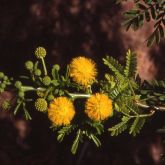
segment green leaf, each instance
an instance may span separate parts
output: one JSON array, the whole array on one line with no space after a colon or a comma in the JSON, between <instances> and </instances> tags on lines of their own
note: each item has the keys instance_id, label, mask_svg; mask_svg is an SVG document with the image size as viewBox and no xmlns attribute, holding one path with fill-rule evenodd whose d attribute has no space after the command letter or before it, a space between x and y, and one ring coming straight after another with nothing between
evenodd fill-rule
<instances>
[{"instance_id":1,"label":"green leaf","mask_svg":"<svg viewBox=\"0 0 165 165\"><path fill-rule=\"evenodd\" d=\"M135 17L139 12L140 11L136 9L132 9L124 13L124 16L127 17Z\"/></svg>"},{"instance_id":2,"label":"green leaf","mask_svg":"<svg viewBox=\"0 0 165 165\"><path fill-rule=\"evenodd\" d=\"M18 103L14 110L14 115L16 115L22 103L21 101L20 103Z\"/></svg>"},{"instance_id":3,"label":"green leaf","mask_svg":"<svg viewBox=\"0 0 165 165\"><path fill-rule=\"evenodd\" d=\"M65 79L68 80L69 76L70 69L68 64L67 66L66 72L65 76Z\"/></svg>"},{"instance_id":4,"label":"green leaf","mask_svg":"<svg viewBox=\"0 0 165 165\"><path fill-rule=\"evenodd\" d=\"M59 73L58 73L60 69L60 66L56 64L55 64L52 69L52 75L53 79L58 80L59 80Z\"/></svg>"},{"instance_id":5,"label":"green leaf","mask_svg":"<svg viewBox=\"0 0 165 165\"><path fill-rule=\"evenodd\" d=\"M129 50L128 49L126 56L127 61L126 62L126 67L124 71L125 76L128 77L133 77L134 79L136 72L137 68L137 64L136 55L132 52Z\"/></svg>"},{"instance_id":6,"label":"green leaf","mask_svg":"<svg viewBox=\"0 0 165 165\"><path fill-rule=\"evenodd\" d=\"M139 3L137 5L139 9L144 10L148 9L146 8L148 7L143 4Z\"/></svg>"},{"instance_id":7,"label":"green leaf","mask_svg":"<svg viewBox=\"0 0 165 165\"><path fill-rule=\"evenodd\" d=\"M101 146L101 143L99 139L93 134L90 135L90 136L92 140L98 148L99 147Z\"/></svg>"},{"instance_id":8,"label":"green leaf","mask_svg":"<svg viewBox=\"0 0 165 165\"><path fill-rule=\"evenodd\" d=\"M115 76L110 75L106 73L105 76L106 81L107 80L111 87L111 88L115 87L116 83L116 81L114 77Z\"/></svg>"},{"instance_id":9,"label":"green leaf","mask_svg":"<svg viewBox=\"0 0 165 165\"><path fill-rule=\"evenodd\" d=\"M120 85L117 85L111 92L110 90L109 97L114 100L118 98L120 95L121 97L125 90L127 90L129 87L129 85L127 81L122 81Z\"/></svg>"},{"instance_id":10,"label":"green leaf","mask_svg":"<svg viewBox=\"0 0 165 165\"><path fill-rule=\"evenodd\" d=\"M76 152L78 148L79 143L82 137L82 133L80 129L77 131L77 133L76 137L73 143L71 148L71 152L74 154L76 154Z\"/></svg>"},{"instance_id":11,"label":"green leaf","mask_svg":"<svg viewBox=\"0 0 165 165\"><path fill-rule=\"evenodd\" d=\"M153 19L156 19L157 15L156 14L156 10L152 4L151 9L151 15Z\"/></svg>"},{"instance_id":12,"label":"green leaf","mask_svg":"<svg viewBox=\"0 0 165 165\"><path fill-rule=\"evenodd\" d=\"M32 118L29 113L25 106L25 103L23 103L23 107L24 113L26 120L32 120Z\"/></svg>"},{"instance_id":13,"label":"green leaf","mask_svg":"<svg viewBox=\"0 0 165 165\"><path fill-rule=\"evenodd\" d=\"M151 18L150 19L150 15L148 11L145 11L145 17L147 22L149 22Z\"/></svg>"},{"instance_id":14,"label":"green leaf","mask_svg":"<svg viewBox=\"0 0 165 165\"><path fill-rule=\"evenodd\" d=\"M159 25L159 30L161 38L164 38L165 36L164 27L163 29L162 25Z\"/></svg>"},{"instance_id":15,"label":"green leaf","mask_svg":"<svg viewBox=\"0 0 165 165\"><path fill-rule=\"evenodd\" d=\"M129 117L125 116L123 116L122 121L114 126L108 129L108 131L112 132L111 133L111 136L116 136L125 131L127 128L128 127L127 124L130 119Z\"/></svg>"},{"instance_id":16,"label":"green leaf","mask_svg":"<svg viewBox=\"0 0 165 165\"><path fill-rule=\"evenodd\" d=\"M156 29L155 31L156 43L159 44L160 40L160 36L159 29Z\"/></svg>"},{"instance_id":17,"label":"green leaf","mask_svg":"<svg viewBox=\"0 0 165 165\"><path fill-rule=\"evenodd\" d=\"M96 130L96 133L100 135L100 133L101 135L104 130L104 125L100 122L92 122L94 121L90 122L92 121L87 121L88 124Z\"/></svg>"},{"instance_id":18,"label":"green leaf","mask_svg":"<svg viewBox=\"0 0 165 165\"><path fill-rule=\"evenodd\" d=\"M73 125L67 125L69 126L65 126L61 128L58 132L57 140L60 142L62 142L66 134L67 135L71 133L71 131L76 127L71 126Z\"/></svg>"},{"instance_id":19,"label":"green leaf","mask_svg":"<svg viewBox=\"0 0 165 165\"><path fill-rule=\"evenodd\" d=\"M136 136L139 132L140 134L140 131L144 125L144 124L146 120L147 119L143 118L138 117L136 118L135 119L131 127L130 126L130 131L128 132L134 136Z\"/></svg>"},{"instance_id":20,"label":"green leaf","mask_svg":"<svg viewBox=\"0 0 165 165\"><path fill-rule=\"evenodd\" d=\"M26 120L32 120L32 118L29 113L25 108L24 111L24 112Z\"/></svg>"},{"instance_id":21,"label":"green leaf","mask_svg":"<svg viewBox=\"0 0 165 165\"><path fill-rule=\"evenodd\" d=\"M156 19L158 20L163 18L165 14L165 12L161 12L163 13L159 13L159 16L158 14Z\"/></svg>"},{"instance_id":22,"label":"green leaf","mask_svg":"<svg viewBox=\"0 0 165 165\"><path fill-rule=\"evenodd\" d=\"M165 88L165 81L163 80L157 81L159 80L151 80L153 81L148 81L148 83L154 87L163 88Z\"/></svg>"},{"instance_id":23,"label":"green leaf","mask_svg":"<svg viewBox=\"0 0 165 165\"><path fill-rule=\"evenodd\" d=\"M147 40L147 47L150 47L154 44L155 40L155 34L154 33L151 35L150 36Z\"/></svg>"},{"instance_id":24,"label":"green leaf","mask_svg":"<svg viewBox=\"0 0 165 165\"><path fill-rule=\"evenodd\" d=\"M108 56L105 57L107 58L103 58L104 64L108 66L111 71L113 71L113 72L117 77L117 78L121 79L125 78L123 76L124 69L122 65L118 63L118 61L112 57Z\"/></svg>"},{"instance_id":25,"label":"green leaf","mask_svg":"<svg viewBox=\"0 0 165 165\"><path fill-rule=\"evenodd\" d=\"M132 22L132 18L131 20L127 20L122 24L126 27L126 31L127 31L131 28L133 20Z\"/></svg>"}]
</instances>

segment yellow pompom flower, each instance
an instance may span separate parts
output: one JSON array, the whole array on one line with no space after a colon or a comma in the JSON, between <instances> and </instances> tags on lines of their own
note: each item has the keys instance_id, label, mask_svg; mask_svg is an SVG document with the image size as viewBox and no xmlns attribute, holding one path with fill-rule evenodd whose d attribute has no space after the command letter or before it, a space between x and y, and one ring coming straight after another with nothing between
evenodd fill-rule
<instances>
[{"instance_id":1,"label":"yellow pompom flower","mask_svg":"<svg viewBox=\"0 0 165 165\"><path fill-rule=\"evenodd\" d=\"M108 98L108 96L104 94L99 93L95 93L97 94L91 96L86 102L85 108L85 112L89 118L95 121L99 121L104 120L109 117L112 116L113 112L112 105L112 100Z\"/></svg>"},{"instance_id":2,"label":"yellow pompom flower","mask_svg":"<svg viewBox=\"0 0 165 165\"><path fill-rule=\"evenodd\" d=\"M72 77L75 82L85 87L87 87L87 86L92 84L95 79L95 78L97 74L96 66L94 62L92 60L85 57L79 57L75 58L71 61L70 66L70 77Z\"/></svg>"},{"instance_id":3,"label":"yellow pompom flower","mask_svg":"<svg viewBox=\"0 0 165 165\"><path fill-rule=\"evenodd\" d=\"M70 124L70 123L72 120L75 114L75 111L73 103L67 98L65 97L59 97L57 98L56 98L51 102L49 107L48 110L48 115L49 119L53 122L52 123L58 126L66 125Z\"/></svg>"}]
</instances>

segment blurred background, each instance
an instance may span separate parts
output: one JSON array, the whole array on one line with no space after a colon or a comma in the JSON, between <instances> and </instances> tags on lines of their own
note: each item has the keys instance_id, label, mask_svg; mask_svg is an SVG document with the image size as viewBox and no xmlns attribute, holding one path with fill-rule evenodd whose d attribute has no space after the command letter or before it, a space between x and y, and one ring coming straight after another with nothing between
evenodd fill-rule
<instances>
[{"instance_id":1,"label":"blurred background","mask_svg":"<svg viewBox=\"0 0 165 165\"><path fill-rule=\"evenodd\" d=\"M164 56L165 50L165 42L163 41L158 45L151 48L147 48L145 40L151 34L153 25L152 22L136 32L130 30L127 33L122 25L122 13L133 5L130 1L120 4L116 4L114 0L34 0L17 0L13 1L7 0L0 0L0 71L4 72L8 75L17 78L19 75L24 73L24 61L31 59L35 59L34 54L35 47L42 46L47 49L47 55L46 59L49 68L56 63L60 64L61 68L65 68L72 58L81 55L91 58L95 61L100 72L101 77L105 69L102 63L102 58L106 55L111 55L124 64L125 53L129 48L137 53L138 63L138 70L142 79L150 80L155 78L160 79L165 78L165 68L164 70L165 60ZM74 156L70 153L69 146L70 142L68 137L62 144L58 144L55 135L49 128L50 124L45 116L42 114L34 112L32 121L28 122L21 117L13 117L11 113L0 112L0 165L62 165L67 163L69 165L95 164L110 165L154 165L165 164L163 156L164 150L163 135L155 133L156 128L162 125L164 120L164 116L159 114L146 125L141 134L134 138L128 135L121 135L117 137L111 137L106 134L102 137L103 146L99 149L91 144L87 143L79 148L78 154ZM2 97L9 98L13 95L9 93L5 93ZM152 129L150 126L152 123Z\"/></svg>"}]
</instances>

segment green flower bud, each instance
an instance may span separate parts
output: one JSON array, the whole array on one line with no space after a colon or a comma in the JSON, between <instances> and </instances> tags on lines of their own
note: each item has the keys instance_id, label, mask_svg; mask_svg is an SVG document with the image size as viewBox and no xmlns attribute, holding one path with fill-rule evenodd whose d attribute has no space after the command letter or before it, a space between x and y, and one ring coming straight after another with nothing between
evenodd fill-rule
<instances>
[{"instance_id":1,"label":"green flower bud","mask_svg":"<svg viewBox=\"0 0 165 165\"><path fill-rule=\"evenodd\" d=\"M41 70L40 69L36 69L34 73L36 76L40 76L41 74Z\"/></svg>"},{"instance_id":2,"label":"green flower bud","mask_svg":"<svg viewBox=\"0 0 165 165\"><path fill-rule=\"evenodd\" d=\"M0 78L1 80L4 76L4 73L2 72L0 72Z\"/></svg>"},{"instance_id":3,"label":"green flower bud","mask_svg":"<svg viewBox=\"0 0 165 165\"><path fill-rule=\"evenodd\" d=\"M28 70L32 70L33 68L33 62L31 61L27 61L25 64L25 68Z\"/></svg>"},{"instance_id":4,"label":"green flower bud","mask_svg":"<svg viewBox=\"0 0 165 165\"><path fill-rule=\"evenodd\" d=\"M22 98L24 97L24 92L23 91L19 91L18 94L19 97Z\"/></svg>"},{"instance_id":5,"label":"green flower bud","mask_svg":"<svg viewBox=\"0 0 165 165\"><path fill-rule=\"evenodd\" d=\"M3 89L7 86L5 85L7 84L3 83L1 85L0 83L0 87Z\"/></svg>"},{"instance_id":6,"label":"green flower bud","mask_svg":"<svg viewBox=\"0 0 165 165\"><path fill-rule=\"evenodd\" d=\"M59 84L57 80L52 80L52 83L54 86L58 86Z\"/></svg>"},{"instance_id":7,"label":"green flower bud","mask_svg":"<svg viewBox=\"0 0 165 165\"><path fill-rule=\"evenodd\" d=\"M49 76L45 76L42 80L43 84L46 86L50 85L51 81L51 78Z\"/></svg>"},{"instance_id":8,"label":"green flower bud","mask_svg":"<svg viewBox=\"0 0 165 165\"><path fill-rule=\"evenodd\" d=\"M45 93L41 91L37 90L37 92L36 92L39 97L44 97L45 95Z\"/></svg>"},{"instance_id":9,"label":"green flower bud","mask_svg":"<svg viewBox=\"0 0 165 165\"><path fill-rule=\"evenodd\" d=\"M7 84L5 85L10 85L11 83L12 82L8 81L3 83Z\"/></svg>"},{"instance_id":10,"label":"green flower bud","mask_svg":"<svg viewBox=\"0 0 165 165\"><path fill-rule=\"evenodd\" d=\"M43 112L47 110L47 101L46 100L42 98L38 98L35 102L35 106L36 110L41 111L39 112Z\"/></svg>"},{"instance_id":11,"label":"green flower bud","mask_svg":"<svg viewBox=\"0 0 165 165\"><path fill-rule=\"evenodd\" d=\"M48 99L47 97L48 101L52 101L54 98L55 97L54 96L52 94L48 95Z\"/></svg>"},{"instance_id":12,"label":"green flower bud","mask_svg":"<svg viewBox=\"0 0 165 165\"><path fill-rule=\"evenodd\" d=\"M4 80L6 81L7 79L8 81L8 77L6 76L4 76L3 79Z\"/></svg>"},{"instance_id":13,"label":"green flower bud","mask_svg":"<svg viewBox=\"0 0 165 165\"><path fill-rule=\"evenodd\" d=\"M15 87L19 89L21 88L22 84L20 81L16 81L15 83Z\"/></svg>"},{"instance_id":14,"label":"green flower bud","mask_svg":"<svg viewBox=\"0 0 165 165\"><path fill-rule=\"evenodd\" d=\"M43 58L46 56L46 52L45 48L41 47L37 47L39 48L36 48L35 53L35 55L38 59Z\"/></svg>"},{"instance_id":15,"label":"green flower bud","mask_svg":"<svg viewBox=\"0 0 165 165\"><path fill-rule=\"evenodd\" d=\"M60 70L60 66L57 64L56 64L52 67L56 70L59 71Z\"/></svg>"}]
</instances>

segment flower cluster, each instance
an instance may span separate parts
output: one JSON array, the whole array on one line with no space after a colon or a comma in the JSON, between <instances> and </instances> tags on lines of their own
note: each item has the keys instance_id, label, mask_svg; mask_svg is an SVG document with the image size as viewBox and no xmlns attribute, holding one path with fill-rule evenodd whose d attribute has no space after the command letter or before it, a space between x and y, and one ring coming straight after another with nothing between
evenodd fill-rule
<instances>
[{"instance_id":1,"label":"flower cluster","mask_svg":"<svg viewBox=\"0 0 165 165\"><path fill-rule=\"evenodd\" d=\"M65 97L56 97L50 104L48 110L48 116L50 120L51 120L53 124L59 126L66 125L70 124L75 114L75 109L73 104L72 101ZM108 98L108 96L104 94L96 93L97 94L93 95L86 101L85 112L90 119L96 121L101 121L106 119L111 116L113 112L112 105L112 100Z\"/></svg>"},{"instance_id":2,"label":"flower cluster","mask_svg":"<svg viewBox=\"0 0 165 165\"><path fill-rule=\"evenodd\" d=\"M105 65L112 71L111 74L106 73L104 80L97 80L97 76L98 72L94 61L88 58L80 56L72 59L71 63L68 65L65 75L61 74L60 66L56 64L52 67L52 70L48 72L45 61L46 51L43 47L38 47L35 51L35 55L37 59L37 62L28 61L25 63L25 67L30 76L21 76L24 80L20 79L16 81L12 78L8 78L4 73L0 72L0 93L4 92L5 90L14 88L16 95L16 105L14 109L14 114L17 114L18 110L23 109L23 112L27 120L32 119L27 108L27 104L35 99L34 105L37 111L41 112L47 115L52 125L51 128L57 131L57 140L61 142L65 136L72 132L76 135L71 150L73 154L77 151L78 143L83 141L84 136L95 143L98 147L102 144L97 137L102 134L106 128L107 124L104 124L109 118L113 116L112 121L117 115L117 119L121 118L121 121L106 130L110 131L112 136L116 136L126 130L134 136L141 130L147 118L153 115L156 110L165 110L164 106L165 98L164 93L165 85L165 81L159 81L161 82L154 81L147 90L139 90L138 87L143 85L136 81L136 74L137 66L136 55L128 49L126 60L126 64L124 67L114 59L108 56L103 59ZM5 101L1 107L5 110L10 109L12 101ZM146 113L142 112L139 107L150 109L150 105L155 105L151 107L153 110ZM154 88L155 92L148 90ZM143 98L147 98L145 104L143 103L145 99ZM159 106L155 106L159 102ZM113 113L115 109L117 113ZM30 84L30 86L24 84Z\"/></svg>"},{"instance_id":3,"label":"flower cluster","mask_svg":"<svg viewBox=\"0 0 165 165\"><path fill-rule=\"evenodd\" d=\"M96 78L97 72L95 65L95 63L90 59L83 57L77 57L72 60L70 66L70 75L76 83L85 87L92 84ZM50 104L48 110L48 116L54 125L63 126L61 125L66 125L70 124L75 114L75 109L73 104L70 100L65 97L56 97ZM85 112L90 119L94 121L101 121L106 119L110 116L111 116L113 111L112 108L112 100L108 98L108 96L104 94L98 93L97 93L93 95L86 101L85 108Z\"/></svg>"}]
</instances>

